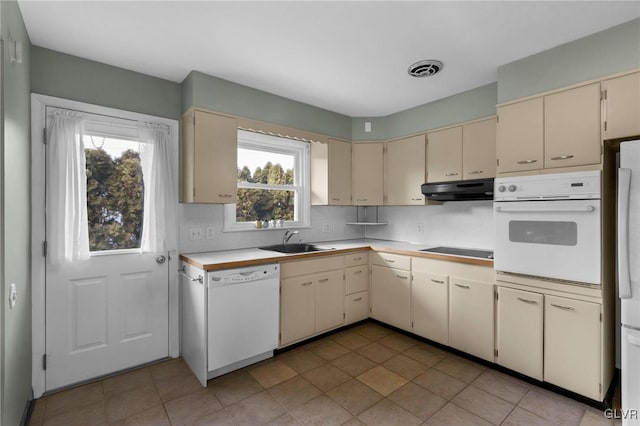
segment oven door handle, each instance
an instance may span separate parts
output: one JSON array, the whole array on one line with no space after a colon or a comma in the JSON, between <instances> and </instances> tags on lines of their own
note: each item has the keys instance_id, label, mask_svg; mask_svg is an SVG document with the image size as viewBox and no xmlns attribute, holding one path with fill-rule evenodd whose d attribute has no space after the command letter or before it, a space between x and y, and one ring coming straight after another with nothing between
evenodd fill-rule
<instances>
[{"instance_id":1,"label":"oven door handle","mask_svg":"<svg viewBox=\"0 0 640 426\"><path fill-rule=\"evenodd\" d=\"M631 180L631 169L625 168L618 168L618 175L617 213L618 231L617 240L618 266L619 296L622 300L631 298L631 289L629 251L628 237L629 227L629 203Z\"/></svg>"},{"instance_id":2,"label":"oven door handle","mask_svg":"<svg viewBox=\"0 0 640 426\"><path fill-rule=\"evenodd\" d=\"M524 208L512 207L507 207L501 206L495 207L495 212L510 213L537 213L541 212L546 213L565 213L569 212L576 213L585 213L594 212L597 207L590 205L589 206L579 207L528 207Z\"/></svg>"}]
</instances>

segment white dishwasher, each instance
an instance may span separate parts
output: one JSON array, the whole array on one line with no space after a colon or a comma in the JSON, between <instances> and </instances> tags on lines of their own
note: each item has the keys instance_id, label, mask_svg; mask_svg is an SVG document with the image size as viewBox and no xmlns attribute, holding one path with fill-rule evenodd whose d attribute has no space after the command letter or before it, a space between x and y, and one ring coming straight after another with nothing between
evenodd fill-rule
<instances>
[{"instance_id":1,"label":"white dishwasher","mask_svg":"<svg viewBox=\"0 0 640 426\"><path fill-rule=\"evenodd\" d=\"M202 384L206 387L206 380L271 357L278 344L279 322L279 282L280 274L279 265L273 264L206 272L185 264L183 271L187 279L183 281L183 356Z\"/></svg>"}]
</instances>

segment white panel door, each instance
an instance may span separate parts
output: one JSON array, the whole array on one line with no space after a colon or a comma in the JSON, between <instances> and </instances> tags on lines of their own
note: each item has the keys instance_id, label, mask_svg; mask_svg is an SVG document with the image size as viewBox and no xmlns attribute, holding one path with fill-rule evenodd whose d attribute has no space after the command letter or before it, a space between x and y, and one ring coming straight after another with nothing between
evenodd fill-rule
<instances>
[{"instance_id":1,"label":"white panel door","mask_svg":"<svg viewBox=\"0 0 640 426\"><path fill-rule=\"evenodd\" d=\"M48 265L46 288L46 351L47 355L46 384L47 391L163 358L168 356L168 262L158 264L155 259L158 254L127 253L96 256L87 261L64 265Z\"/></svg>"}]
</instances>

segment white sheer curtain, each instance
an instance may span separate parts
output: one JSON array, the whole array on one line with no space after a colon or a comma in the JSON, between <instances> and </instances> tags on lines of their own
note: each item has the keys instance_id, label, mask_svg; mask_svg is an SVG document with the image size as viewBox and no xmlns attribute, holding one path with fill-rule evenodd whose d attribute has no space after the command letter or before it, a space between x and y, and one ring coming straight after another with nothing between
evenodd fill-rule
<instances>
[{"instance_id":1,"label":"white sheer curtain","mask_svg":"<svg viewBox=\"0 0 640 426\"><path fill-rule=\"evenodd\" d=\"M48 262L55 264L67 263L89 259L89 246L86 193L86 172L84 146L82 139L82 119L72 112L56 111L48 115L47 136L47 166L49 178L47 182L47 220Z\"/></svg>"},{"instance_id":2,"label":"white sheer curtain","mask_svg":"<svg viewBox=\"0 0 640 426\"><path fill-rule=\"evenodd\" d=\"M144 183L144 203L143 224L141 242L141 251L146 252L165 252L176 248L177 244L176 233L176 226L177 190L173 174L170 149L171 149L168 129L164 126L141 125L139 131L141 144L140 153L142 171Z\"/></svg>"}]
</instances>

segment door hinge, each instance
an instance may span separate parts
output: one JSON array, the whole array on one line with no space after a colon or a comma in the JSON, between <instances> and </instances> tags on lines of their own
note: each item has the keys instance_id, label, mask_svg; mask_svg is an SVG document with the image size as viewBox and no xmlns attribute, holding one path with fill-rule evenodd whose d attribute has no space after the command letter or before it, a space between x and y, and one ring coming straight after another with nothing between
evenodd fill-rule
<instances>
[{"instance_id":1,"label":"door hinge","mask_svg":"<svg viewBox=\"0 0 640 426\"><path fill-rule=\"evenodd\" d=\"M43 370L46 370L47 368L47 358L46 354L43 354L42 361Z\"/></svg>"},{"instance_id":2,"label":"door hinge","mask_svg":"<svg viewBox=\"0 0 640 426\"><path fill-rule=\"evenodd\" d=\"M193 196L195 199L196 193L196 189L194 186L193 191Z\"/></svg>"},{"instance_id":3,"label":"door hinge","mask_svg":"<svg viewBox=\"0 0 640 426\"><path fill-rule=\"evenodd\" d=\"M601 394L602 390L602 384L599 384L599 391Z\"/></svg>"},{"instance_id":4,"label":"door hinge","mask_svg":"<svg viewBox=\"0 0 640 426\"><path fill-rule=\"evenodd\" d=\"M412 330L414 327L414 323L412 320L411 325Z\"/></svg>"},{"instance_id":5,"label":"door hinge","mask_svg":"<svg viewBox=\"0 0 640 426\"><path fill-rule=\"evenodd\" d=\"M343 312L343 319L346 319L346 313Z\"/></svg>"},{"instance_id":6,"label":"door hinge","mask_svg":"<svg viewBox=\"0 0 640 426\"><path fill-rule=\"evenodd\" d=\"M499 115L497 115L496 118L496 122L499 123Z\"/></svg>"},{"instance_id":7,"label":"door hinge","mask_svg":"<svg viewBox=\"0 0 640 426\"><path fill-rule=\"evenodd\" d=\"M43 128L43 144L47 145L47 135L46 128Z\"/></svg>"},{"instance_id":8,"label":"door hinge","mask_svg":"<svg viewBox=\"0 0 640 426\"><path fill-rule=\"evenodd\" d=\"M496 161L497 166L499 166L499 158L497 158Z\"/></svg>"},{"instance_id":9,"label":"door hinge","mask_svg":"<svg viewBox=\"0 0 640 426\"><path fill-rule=\"evenodd\" d=\"M495 349L494 352L495 357L497 358L499 354L498 349Z\"/></svg>"},{"instance_id":10,"label":"door hinge","mask_svg":"<svg viewBox=\"0 0 640 426\"><path fill-rule=\"evenodd\" d=\"M43 257L47 257L48 251L48 243L45 239L45 241L43 241Z\"/></svg>"},{"instance_id":11,"label":"door hinge","mask_svg":"<svg viewBox=\"0 0 640 426\"><path fill-rule=\"evenodd\" d=\"M607 100L608 94L608 92L606 88L604 91L604 100Z\"/></svg>"},{"instance_id":12,"label":"door hinge","mask_svg":"<svg viewBox=\"0 0 640 426\"><path fill-rule=\"evenodd\" d=\"M194 111L193 118L193 124L195 127L196 121L196 116Z\"/></svg>"},{"instance_id":13,"label":"door hinge","mask_svg":"<svg viewBox=\"0 0 640 426\"><path fill-rule=\"evenodd\" d=\"M607 129L607 121L604 121L604 131L608 130Z\"/></svg>"},{"instance_id":14,"label":"door hinge","mask_svg":"<svg viewBox=\"0 0 640 426\"><path fill-rule=\"evenodd\" d=\"M496 290L495 296L496 300L499 300L499 294Z\"/></svg>"},{"instance_id":15,"label":"door hinge","mask_svg":"<svg viewBox=\"0 0 640 426\"><path fill-rule=\"evenodd\" d=\"M370 313L372 313L372 308L369 309Z\"/></svg>"},{"instance_id":16,"label":"door hinge","mask_svg":"<svg viewBox=\"0 0 640 426\"><path fill-rule=\"evenodd\" d=\"M600 313L600 322L604 321L603 320L603 315L604 314Z\"/></svg>"}]
</instances>

